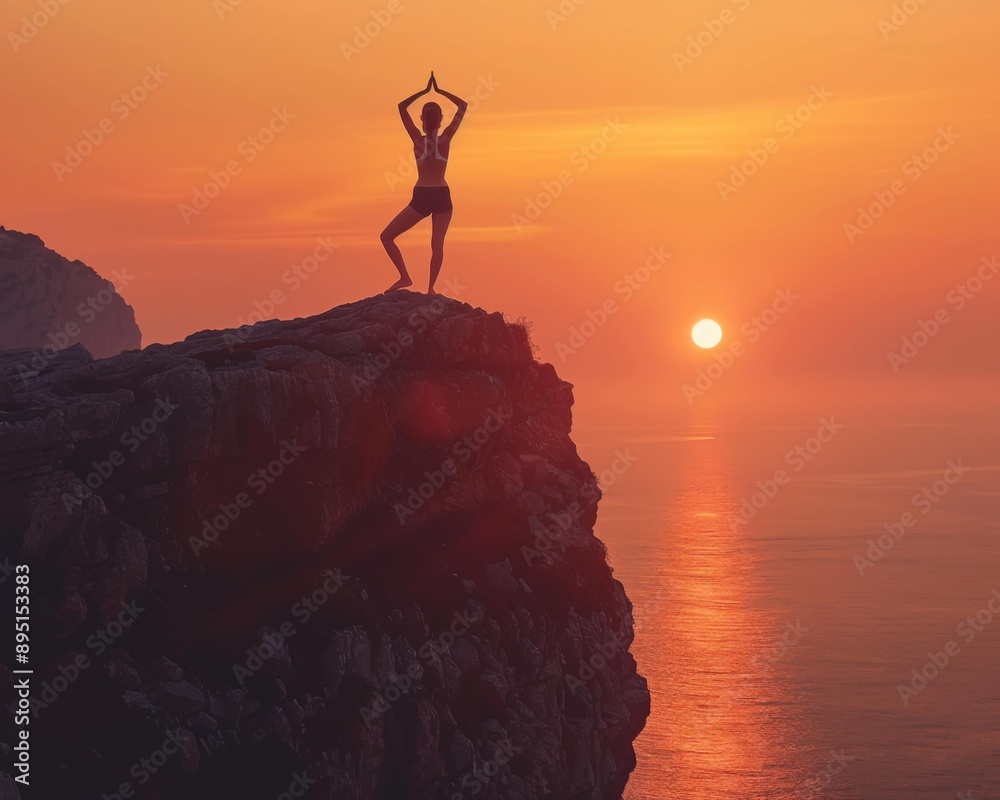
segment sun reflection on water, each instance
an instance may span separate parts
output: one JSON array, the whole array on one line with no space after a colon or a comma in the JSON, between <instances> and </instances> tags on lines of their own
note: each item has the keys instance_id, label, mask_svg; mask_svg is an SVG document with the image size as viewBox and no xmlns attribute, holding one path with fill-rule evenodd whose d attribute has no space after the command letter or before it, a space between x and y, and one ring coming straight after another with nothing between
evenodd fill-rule
<instances>
[{"instance_id":1,"label":"sun reflection on water","mask_svg":"<svg viewBox=\"0 0 1000 800\"><path fill-rule=\"evenodd\" d=\"M761 558L746 530L735 524L738 502L732 487L724 447L717 441L693 443L678 495L670 502L659 542L666 555L664 573L651 578L658 587L652 594L654 600L635 610L639 632L633 648L653 695L653 711L643 735L641 781L632 783L625 797L716 798L823 798L813 779L819 765L796 744L804 740L795 702L779 678L783 667L780 643L788 620L766 606L756 566Z\"/></svg>"}]
</instances>

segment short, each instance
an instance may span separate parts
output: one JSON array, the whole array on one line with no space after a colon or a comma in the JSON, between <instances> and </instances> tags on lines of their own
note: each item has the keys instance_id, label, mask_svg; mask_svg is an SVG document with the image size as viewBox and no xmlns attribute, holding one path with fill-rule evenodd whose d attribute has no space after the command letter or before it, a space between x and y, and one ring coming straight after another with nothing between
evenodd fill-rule
<instances>
[{"instance_id":1,"label":"short","mask_svg":"<svg viewBox=\"0 0 1000 800\"><path fill-rule=\"evenodd\" d=\"M409 206L425 217L432 214L453 211L449 186L416 186L413 190L413 194Z\"/></svg>"}]
</instances>

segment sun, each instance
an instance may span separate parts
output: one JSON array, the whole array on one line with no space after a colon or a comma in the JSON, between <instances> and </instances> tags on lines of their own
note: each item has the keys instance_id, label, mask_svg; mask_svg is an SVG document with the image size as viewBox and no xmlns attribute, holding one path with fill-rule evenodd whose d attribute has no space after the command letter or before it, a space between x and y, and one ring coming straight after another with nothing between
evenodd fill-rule
<instances>
[{"instance_id":1,"label":"sun","mask_svg":"<svg viewBox=\"0 0 1000 800\"><path fill-rule=\"evenodd\" d=\"M693 326L691 333L693 342L699 347L705 349L711 349L718 345L722 339L723 333L721 326L715 321L711 319L702 319Z\"/></svg>"}]
</instances>

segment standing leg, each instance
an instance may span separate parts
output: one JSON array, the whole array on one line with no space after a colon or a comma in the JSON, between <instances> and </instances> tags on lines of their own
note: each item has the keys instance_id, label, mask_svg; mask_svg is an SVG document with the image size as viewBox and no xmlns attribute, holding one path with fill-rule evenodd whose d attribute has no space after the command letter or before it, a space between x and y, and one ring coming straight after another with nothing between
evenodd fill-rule
<instances>
[{"instance_id":1,"label":"standing leg","mask_svg":"<svg viewBox=\"0 0 1000 800\"><path fill-rule=\"evenodd\" d=\"M408 205L387 225L380 235L381 242L387 253L400 274L400 279L386 291L391 291L412 285L412 280L408 274L402 254L395 242L395 238L416 225L423 217L420 213Z\"/></svg>"},{"instance_id":2,"label":"standing leg","mask_svg":"<svg viewBox=\"0 0 1000 800\"><path fill-rule=\"evenodd\" d=\"M442 267L444 252L444 240L454 211L449 211L432 214L432 255L430 265L430 273L428 294L435 295L434 285Z\"/></svg>"}]
</instances>

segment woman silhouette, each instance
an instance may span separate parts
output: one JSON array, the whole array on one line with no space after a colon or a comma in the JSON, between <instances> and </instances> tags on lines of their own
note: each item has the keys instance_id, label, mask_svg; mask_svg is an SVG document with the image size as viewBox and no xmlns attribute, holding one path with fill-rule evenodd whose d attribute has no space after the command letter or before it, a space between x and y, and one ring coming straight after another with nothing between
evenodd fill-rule
<instances>
[{"instance_id":1,"label":"woman silhouette","mask_svg":"<svg viewBox=\"0 0 1000 800\"><path fill-rule=\"evenodd\" d=\"M440 88L432 72L426 88L402 101L398 106L403 124L413 143L418 175L410 203L382 231L380 239L387 253L399 272L400 278L386 291L392 291L411 286L412 282L395 239L428 215L432 217L431 259L428 294L435 294L434 286L442 265L444 252L444 239L452 217L452 205L449 187L444 178L452 139L463 119L468 105L464 100ZM449 125L439 133L443 117L442 109L437 103L429 102L424 105L421 114L423 136L412 120L408 108L419 97L430 92L432 88L455 104L458 110Z\"/></svg>"}]
</instances>

